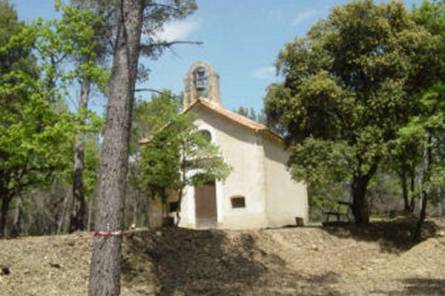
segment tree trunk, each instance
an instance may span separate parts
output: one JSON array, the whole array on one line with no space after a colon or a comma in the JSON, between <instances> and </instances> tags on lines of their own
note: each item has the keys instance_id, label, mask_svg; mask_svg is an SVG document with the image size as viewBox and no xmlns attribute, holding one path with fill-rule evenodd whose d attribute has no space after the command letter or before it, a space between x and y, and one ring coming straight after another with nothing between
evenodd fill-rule
<instances>
[{"instance_id":1,"label":"tree trunk","mask_svg":"<svg viewBox=\"0 0 445 296\"><path fill-rule=\"evenodd\" d=\"M411 184L410 189L411 195L410 208L410 212L413 213L415 209L415 169L413 169L410 179L411 179Z\"/></svg>"},{"instance_id":2,"label":"tree trunk","mask_svg":"<svg viewBox=\"0 0 445 296\"><path fill-rule=\"evenodd\" d=\"M88 213L87 226L87 230L90 231L91 231L92 221L93 207L94 203L92 198L90 198L90 200L88 202Z\"/></svg>"},{"instance_id":3,"label":"tree trunk","mask_svg":"<svg viewBox=\"0 0 445 296\"><path fill-rule=\"evenodd\" d=\"M421 238L421 234L423 223L426 217L426 211L428 199L427 191L426 193L423 189L420 193L420 203L421 201L419 218L417 222L415 232L414 230L413 240L416 241L420 239Z\"/></svg>"},{"instance_id":4,"label":"tree trunk","mask_svg":"<svg viewBox=\"0 0 445 296\"><path fill-rule=\"evenodd\" d=\"M6 223L8 215L9 205L9 198L5 197L3 197L2 200L2 205L0 213L0 237L5 237L6 235Z\"/></svg>"},{"instance_id":5,"label":"tree trunk","mask_svg":"<svg viewBox=\"0 0 445 296\"><path fill-rule=\"evenodd\" d=\"M438 216L441 217L443 216L443 199L444 201L442 194L442 190L440 187L438 190L439 203L438 201Z\"/></svg>"},{"instance_id":6,"label":"tree trunk","mask_svg":"<svg viewBox=\"0 0 445 296\"><path fill-rule=\"evenodd\" d=\"M143 225L146 225L149 230L151 227L151 220L150 213L151 199L152 197L151 192L147 198L146 196L146 201L145 206L146 204L145 213L145 224Z\"/></svg>"},{"instance_id":7,"label":"tree trunk","mask_svg":"<svg viewBox=\"0 0 445 296\"><path fill-rule=\"evenodd\" d=\"M85 225L86 203L85 199L83 179L84 163L84 148L86 135L83 133L76 138L74 150L73 179L73 186L72 191L73 195L72 200L72 210L70 220L69 232L73 232L77 230L85 230ZM81 121L84 122L86 114L85 113L88 107L88 102L91 84L88 79L84 79L81 84L81 91L79 103L79 111L82 117Z\"/></svg>"},{"instance_id":8,"label":"tree trunk","mask_svg":"<svg viewBox=\"0 0 445 296\"><path fill-rule=\"evenodd\" d=\"M178 204L176 214L176 221L175 226L178 227L181 220L181 206L183 195L183 189L182 187L179 191L178 189Z\"/></svg>"},{"instance_id":9,"label":"tree trunk","mask_svg":"<svg viewBox=\"0 0 445 296\"><path fill-rule=\"evenodd\" d=\"M413 237L414 240L418 240L421 238L421 234L423 223L426 217L426 211L428 200L428 195L427 188L425 188L425 184L429 179L431 163L432 159L431 142L432 141L431 136L427 132L427 141L425 145L423 156L423 162L422 171L420 177L420 187L421 185L420 192L420 212L419 217Z\"/></svg>"},{"instance_id":10,"label":"tree trunk","mask_svg":"<svg viewBox=\"0 0 445 296\"><path fill-rule=\"evenodd\" d=\"M0 237L6 237L7 235L7 217L9 209L11 199L10 196L6 195L2 197L2 203L0 213Z\"/></svg>"},{"instance_id":11,"label":"tree trunk","mask_svg":"<svg viewBox=\"0 0 445 296\"><path fill-rule=\"evenodd\" d=\"M22 200L20 195L19 194L16 198L16 203L15 212L11 229L11 235L12 237L16 237L20 235L21 231L21 223L22 213L21 208Z\"/></svg>"},{"instance_id":12,"label":"tree trunk","mask_svg":"<svg viewBox=\"0 0 445 296\"><path fill-rule=\"evenodd\" d=\"M400 177L402 193L402 195L404 203L404 211L406 212L410 212L410 203L408 195L408 187L406 175L405 171L403 171Z\"/></svg>"},{"instance_id":13,"label":"tree trunk","mask_svg":"<svg viewBox=\"0 0 445 296\"><path fill-rule=\"evenodd\" d=\"M138 224L138 215L139 205L137 191L135 190L134 189L132 193L133 199L133 210L132 225L137 226Z\"/></svg>"},{"instance_id":14,"label":"tree trunk","mask_svg":"<svg viewBox=\"0 0 445 296\"><path fill-rule=\"evenodd\" d=\"M107 113L101 160L100 182L97 199L97 206L95 216L95 231L118 231L122 229L124 204L128 166L129 144L132 110L134 98L134 89L137 72L143 14L143 0L121 0L120 15L116 44L114 50L112 72L109 84L110 89L107 107ZM122 235L113 235L109 237L97 236L93 237L93 250L90 268L89 291L89 296L112 296L120 294L121 249Z\"/></svg>"},{"instance_id":15,"label":"tree trunk","mask_svg":"<svg viewBox=\"0 0 445 296\"><path fill-rule=\"evenodd\" d=\"M355 224L364 225L369 224L369 214L370 209L367 197L366 195L369 182L372 176L376 173L378 166L378 161L375 161L371 167L366 174L360 174L360 166L361 161L359 160L356 172L353 177L351 185L352 207L351 205L353 217L354 215Z\"/></svg>"},{"instance_id":16,"label":"tree trunk","mask_svg":"<svg viewBox=\"0 0 445 296\"><path fill-rule=\"evenodd\" d=\"M66 222L66 214L68 206L71 196L68 190L65 194L61 216L60 215L57 229L57 232L55 233L59 234L64 233L66 230Z\"/></svg>"},{"instance_id":17,"label":"tree trunk","mask_svg":"<svg viewBox=\"0 0 445 296\"><path fill-rule=\"evenodd\" d=\"M0 215L0 238L6 236L6 229L7 215L9 207L9 202L8 202L10 194L9 193L8 186L8 182L9 182L8 178L5 178L6 173L2 172L0 172L0 200L1 204Z\"/></svg>"},{"instance_id":18,"label":"tree trunk","mask_svg":"<svg viewBox=\"0 0 445 296\"><path fill-rule=\"evenodd\" d=\"M366 176L354 176L351 187L353 201L352 204L352 210L354 217L356 225L357 224L365 225L369 223L369 206L368 201L366 195L369 178Z\"/></svg>"}]
</instances>

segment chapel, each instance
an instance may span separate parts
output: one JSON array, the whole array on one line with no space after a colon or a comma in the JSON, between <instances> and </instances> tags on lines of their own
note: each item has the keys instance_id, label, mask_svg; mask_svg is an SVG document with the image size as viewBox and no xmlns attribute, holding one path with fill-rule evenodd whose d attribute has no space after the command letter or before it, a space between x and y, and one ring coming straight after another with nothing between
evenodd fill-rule
<instances>
[{"instance_id":1,"label":"chapel","mask_svg":"<svg viewBox=\"0 0 445 296\"><path fill-rule=\"evenodd\" d=\"M308 198L305 184L292 179L286 164L290 155L282 138L264 125L224 108L220 97L219 76L210 65L204 62L196 62L191 67L184 80L183 106L183 112L192 112L196 114L194 124L201 130L207 134L211 142L218 145L225 161L233 168L226 180L212 182L203 186L195 187L191 186L186 188L182 199L180 227L203 229L213 228L238 229L280 227L308 221ZM151 202L149 215L151 226L159 226L162 222L162 216L161 205ZM170 196L168 209L172 218L177 207L177 200L176 196Z\"/></svg>"}]
</instances>

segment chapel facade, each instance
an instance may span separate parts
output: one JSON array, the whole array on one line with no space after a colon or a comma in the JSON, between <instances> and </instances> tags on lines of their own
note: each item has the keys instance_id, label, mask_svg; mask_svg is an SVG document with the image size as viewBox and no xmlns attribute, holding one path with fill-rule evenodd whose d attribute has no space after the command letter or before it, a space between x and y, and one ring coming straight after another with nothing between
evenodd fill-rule
<instances>
[{"instance_id":1,"label":"chapel facade","mask_svg":"<svg viewBox=\"0 0 445 296\"><path fill-rule=\"evenodd\" d=\"M192 112L196 114L195 125L209 136L210 140L218 146L226 163L233 168L226 180L213 182L197 187L189 186L185 190L181 205L181 218L179 226L190 228L213 228L236 229L279 227L296 224L296 220L307 222L308 218L308 200L306 187L304 183L293 180L288 172L286 164L290 155L281 137L263 125L224 108L220 97L219 76L210 65L204 62L196 62L191 67L184 79L183 112ZM162 222L161 204L155 205L150 205L150 225L159 226ZM174 218L174 211L177 207L177 199L174 195L169 200L170 215Z\"/></svg>"}]
</instances>

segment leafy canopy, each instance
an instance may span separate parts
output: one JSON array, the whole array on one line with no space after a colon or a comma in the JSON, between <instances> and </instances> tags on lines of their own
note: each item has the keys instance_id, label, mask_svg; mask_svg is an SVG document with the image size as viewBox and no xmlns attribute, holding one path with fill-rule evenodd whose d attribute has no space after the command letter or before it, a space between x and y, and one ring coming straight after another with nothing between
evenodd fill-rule
<instances>
[{"instance_id":1,"label":"leafy canopy","mask_svg":"<svg viewBox=\"0 0 445 296\"><path fill-rule=\"evenodd\" d=\"M286 44L280 52L276 65L278 70L284 77L284 82L270 85L265 101L269 124L277 127L286 137L289 144L293 145L294 155L290 161L292 172L297 179L305 179L314 192L322 185L333 181L352 180L356 177L368 181L375 172L380 161L388 154L400 128L408 122L409 118L420 107L415 95L431 83L431 76L424 71L434 64L431 58L437 51L434 39L428 31L415 23L411 15L399 1L386 4L376 4L370 0L352 2L344 6L335 8L326 19L313 26L305 37L296 39Z\"/></svg>"},{"instance_id":2,"label":"leafy canopy","mask_svg":"<svg viewBox=\"0 0 445 296\"><path fill-rule=\"evenodd\" d=\"M47 184L54 175L69 165L69 160L66 156L70 148L70 140L75 127L73 119L70 115L64 112L57 111L51 101L51 93L39 77L40 69L32 53L36 40L32 30L17 20L16 14L11 5L6 2L1 1L0 23L5 24L1 30L0 54L2 63L6 67L1 67L0 76L0 176L2 194L1 198L9 200L14 196L24 190Z\"/></svg>"}]
</instances>

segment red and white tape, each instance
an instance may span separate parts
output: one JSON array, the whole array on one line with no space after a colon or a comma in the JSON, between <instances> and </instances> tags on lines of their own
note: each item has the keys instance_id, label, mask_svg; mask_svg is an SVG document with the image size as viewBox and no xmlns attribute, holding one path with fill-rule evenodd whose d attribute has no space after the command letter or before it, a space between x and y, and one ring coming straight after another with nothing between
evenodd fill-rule
<instances>
[{"instance_id":1,"label":"red and white tape","mask_svg":"<svg viewBox=\"0 0 445 296\"><path fill-rule=\"evenodd\" d=\"M97 230L93 232L93 234L95 237L99 237L105 240L113 236L118 236L122 234L122 231L103 231L102 231Z\"/></svg>"}]
</instances>

